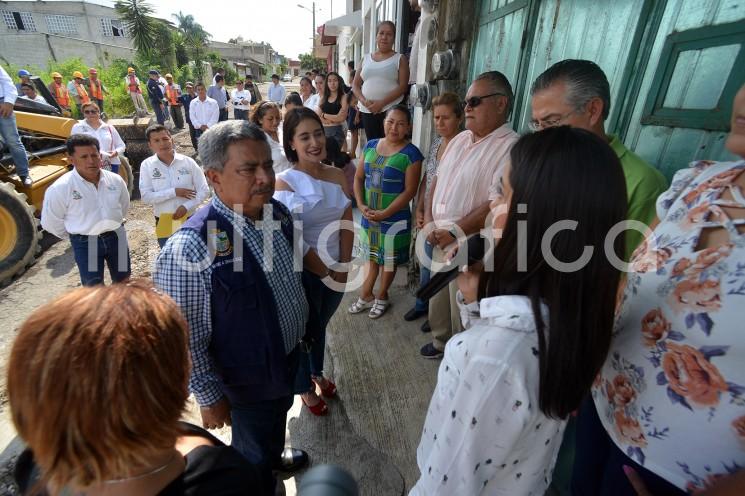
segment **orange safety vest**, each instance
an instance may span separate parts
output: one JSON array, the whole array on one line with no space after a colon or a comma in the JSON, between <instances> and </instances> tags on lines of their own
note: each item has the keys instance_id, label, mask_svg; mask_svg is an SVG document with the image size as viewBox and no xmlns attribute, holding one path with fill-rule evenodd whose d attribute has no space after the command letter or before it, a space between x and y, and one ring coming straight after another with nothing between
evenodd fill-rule
<instances>
[{"instance_id":1,"label":"orange safety vest","mask_svg":"<svg viewBox=\"0 0 745 496\"><path fill-rule=\"evenodd\" d=\"M136 76L132 75L130 75L129 77L128 75L129 80L129 84L128 85L130 94L132 92L141 93L141 90L138 83L137 84Z\"/></svg>"},{"instance_id":2,"label":"orange safety vest","mask_svg":"<svg viewBox=\"0 0 745 496\"><path fill-rule=\"evenodd\" d=\"M86 90L85 90L84 86L80 84L74 83L74 85L77 91L78 95L78 96L81 100L81 105L84 104L90 103L90 99Z\"/></svg>"},{"instance_id":3,"label":"orange safety vest","mask_svg":"<svg viewBox=\"0 0 745 496\"><path fill-rule=\"evenodd\" d=\"M177 90L172 86L174 85L166 85L166 97L170 104L174 106L176 106L180 104L178 100L178 94Z\"/></svg>"},{"instance_id":4,"label":"orange safety vest","mask_svg":"<svg viewBox=\"0 0 745 496\"><path fill-rule=\"evenodd\" d=\"M54 85L55 93L55 98L60 106L65 107L69 107L69 94L67 88L62 84L57 84L55 81Z\"/></svg>"},{"instance_id":5,"label":"orange safety vest","mask_svg":"<svg viewBox=\"0 0 745 496\"><path fill-rule=\"evenodd\" d=\"M104 100L101 81L98 79L94 81L94 80L89 79L91 94L92 97L98 100Z\"/></svg>"}]
</instances>

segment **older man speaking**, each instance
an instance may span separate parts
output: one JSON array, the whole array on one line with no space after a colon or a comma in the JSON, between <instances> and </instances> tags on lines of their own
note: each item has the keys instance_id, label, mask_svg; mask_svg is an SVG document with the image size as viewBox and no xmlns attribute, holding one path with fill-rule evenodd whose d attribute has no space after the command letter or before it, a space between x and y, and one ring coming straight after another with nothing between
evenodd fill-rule
<instances>
[{"instance_id":1,"label":"older man speaking","mask_svg":"<svg viewBox=\"0 0 745 496\"><path fill-rule=\"evenodd\" d=\"M275 181L270 147L262 130L247 122L234 120L217 124L200 137L199 156L215 194L210 204L197 211L183 227L171 237L157 259L153 281L179 304L190 326L190 348L192 360L190 388L200 406L205 428L219 428L225 424L232 425L232 445L251 462L259 466L269 494L273 494L275 482L271 469L292 471L308 463L307 454L300 450L284 450L286 415L293 401L292 386L298 359L298 344L304 333L308 310L300 273L293 270L292 218L285 207L272 199Z\"/></svg>"},{"instance_id":2,"label":"older man speaking","mask_svg":"<svg viewBox=\"0 0 745 496\"><path fill-rule=\"evenodd\" d=\"M519 136L506 124L513 98L512 88L506 77L501 72L491 71L479 75L469 87L465 101L466 130L451 140L443 156L437 174L432 183L425 213L425 224L435 222L436 228L427 236L427 241L433 245L433 261L440 262L444 260L446 248L453 244L459 236L475 234L483 228L492 201L498 197L501 191L501 178L509 159L509 151ZM456 299L457 286L454 280L447 290L443 290L432 298L429 307L429 319L433 340L422 347L421 355L427 358L442 358L445 345L452 334L462 330Z\"/></svg>"}]
</instances>

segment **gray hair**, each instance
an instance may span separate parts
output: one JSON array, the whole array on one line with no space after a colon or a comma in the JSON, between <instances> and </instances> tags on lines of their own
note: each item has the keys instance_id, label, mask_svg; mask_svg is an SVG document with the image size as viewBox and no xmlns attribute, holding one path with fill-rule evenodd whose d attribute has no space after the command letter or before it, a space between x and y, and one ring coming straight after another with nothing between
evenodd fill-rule
<instances>
[{"instance_id":1,"label":"gray hair","mask_svg":"<svg viewBox=\"0 0 745 496\"><path fill-rule=\"evenodd\" d=\"M531 96L540 91L544 90L557 83L564 82L566 86L565 101L576 110L582 110L591 99L600 98L603 103L603 120L607 119L610 111L611 100L609 83L605 74L597 64L588 60L568 59L556 63L538 76L531 88Z\"/></svg>"},{"instance_id":2,"label":"gray hair","mask_svg":"<svg viewBox=\"0 0 745 496\"><path fill-rule=\"evenodd\" d=\"M221 122L210 128L201 135L198 142L199 158L205 171L209 170L222 171L225 163L228 158L228 148L230 144L247 139L255 140L264 143L271 154L271 150L264 131L255 125L243 120L230 120Z\"/></svg>"},{"instance_id":3,"label":"gray hair","mask_svg":"<svg viewBox=\"0 0 745 496\"><path fill-rule=\"evenodd\" d=\"M481 80L489 81L497 92L503 93L507 98L508 102L507 103L506 114L508 117L511 111L514 98L512 87L509 81L505 75L498 71L488 71L477 76L473 81L483 81Z\"/></svg>"}]
</instances>

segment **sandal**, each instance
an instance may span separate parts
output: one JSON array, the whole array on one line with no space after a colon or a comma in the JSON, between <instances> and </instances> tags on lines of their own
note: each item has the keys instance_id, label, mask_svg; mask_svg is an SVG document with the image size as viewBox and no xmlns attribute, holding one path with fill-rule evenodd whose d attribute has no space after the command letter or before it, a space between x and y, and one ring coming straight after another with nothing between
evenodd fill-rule
<instances>
[{"instance_id":1,"label":"sandal","mask_svg":"<svg viewBox=\"0 0 745 496\"><path fill-rule=\"evenodd\" d=\"M348 312L351 314L357 314L362 312L365 310L373 307L376 300L365 301L360 297L358 297L358 300L349 307Z\"/></svg>"},{"instance_id":2,"label":"sandal","mask_svg":"<svg viewBox=\"0 0 745 496\"><path fill-rule=\"evenodd\" d=\"M325 378L321 377L318 378L312 378L313 382L320 388L322 396L329 398L336 396L337 389L335 384L331 381L329 379L325 379L328 387L325 388L321 386L321 379Z\"/></svg>"},{"instance_id":3,"label":"sandal","mask_svg":"<svg viewBox=\"0 0 745 496\"><path fill-rule=\"evenodd\" d=\"M383 300L375 299L374 303L368 315L372 319L376 319L382 316L387 310L390 305L389 300Z\"/></svg>"},{"instance_id":4,"label":"sandal","mask_svg":"<svg viewBox=\"0 0 745 496\"><path fill-rule=\"evenodd\" d=\"M319 402L315 406L311 406L307 403L301 394L301 400L305 406L309 409L312 414L316 416L325 416L328 412L328 408L326 404L322 398L318 398Z\"/></svg>"}]
</instances>

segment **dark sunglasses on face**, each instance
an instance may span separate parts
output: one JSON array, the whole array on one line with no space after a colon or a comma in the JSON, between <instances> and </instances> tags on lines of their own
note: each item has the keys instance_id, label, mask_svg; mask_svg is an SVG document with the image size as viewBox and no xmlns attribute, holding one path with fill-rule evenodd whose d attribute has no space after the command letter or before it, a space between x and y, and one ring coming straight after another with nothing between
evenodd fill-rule
<instances>
[{"instance_id":1,"label":"dark sunglasses on face","mask_svg":"<svg viewBox=\"0 0 745 496\"><path fill-rule=\"evenodd\" d=\"M482 103L484 99L495 96L508 96L503 93L499 92L481 96L474 96L466 99L461 103L464 108L468 106L474 108L478 106Z\"/></svg>"},{"instance_id":2,"label":"dark sunglasses on face","mask_svg":"<svg viewBox=\"0 0 745 496\"><path fill-rule=\"evenodd\" d=\"M82 112L87 115L90 114L97 114L100 112L97 110L86 110Z\"/></svg>"}]
</instances>

